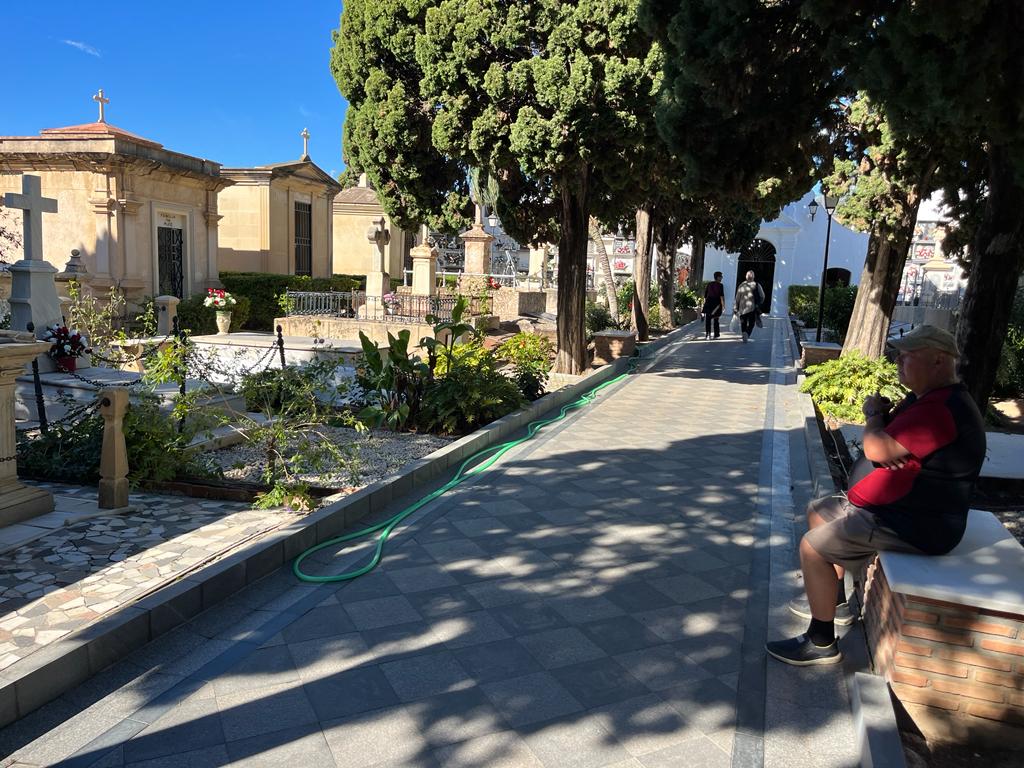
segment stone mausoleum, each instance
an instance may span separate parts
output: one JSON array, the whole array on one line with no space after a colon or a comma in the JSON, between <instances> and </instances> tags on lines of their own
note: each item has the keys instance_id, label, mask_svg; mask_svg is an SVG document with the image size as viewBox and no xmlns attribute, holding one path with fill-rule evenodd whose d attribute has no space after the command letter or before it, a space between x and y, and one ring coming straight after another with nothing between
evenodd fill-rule
<instances>
[{"instance_id":1,"label":"stone mausoleum","mask_svg":"<svg viewBox=\"0 0 1024 768\"><path fill-rule=\"evenodd\" d=\"M23 172L40 176L43 196L58 200L60 213L44 230L44 259L59 269L67 263L72 249L80 250L92 289L99 292L118 284L129 299L160 295L186 297L218 285L218 193L232 182L221 175L219 163L165 149L161 144L106 123L103 107L107 102L101 92L94 98L100 105L99 119L92 123L42 130L38 136L0 136L0 193L21 191ZM8 229L20 230L18 212L0 210ZM18 259L18 254L0 254L8 262Z\"/></svg>"},{"instance_id":2,"label":"stone mausoleum","mask_svg":"<svg viewBox=\"0 0 1024 768\"><path fill-rule=\"evenodd\" d=\"M332 275L334 242L332 205L342 187L333 177L313 163L308 153L308 132L303 130L304 150L300 160L246 168L222 168L221 175L233 183L219 194L218 205L221 216L219 246L219 268L224 271L262 272L326 277Z\"/></svg>"}]
</instances>

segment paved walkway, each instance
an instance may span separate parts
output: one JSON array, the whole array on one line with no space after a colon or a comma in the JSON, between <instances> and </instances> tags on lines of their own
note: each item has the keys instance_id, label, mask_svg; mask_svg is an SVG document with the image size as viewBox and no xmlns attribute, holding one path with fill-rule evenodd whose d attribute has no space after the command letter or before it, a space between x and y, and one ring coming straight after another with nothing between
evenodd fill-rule
<instances>
[{"instance_id":1,"label":"paved walkway","mask_svg":"<svg viewBox=\"0 0 1024 768\"><path fill-rule=\"evenodd\" d=\"M764 661L763 639L799 630L779 608L798 588L792 577L794 492L807 484L791 455L802 447L802 425L786 374L788 343L784 324L770 321L751 344L729 335L716 343L686 338L665 348L653 364L601 396L596 403L510 453L488 473L420 511L397 535L382 566L368 576L343 585L300 585L286 568L0 733L0 747L20 747L8 764L81 766L330 765L370 768L389 766L615 766L840 766L854 763L854 744L840 668L797 670ZM308 570L336 571L359 556L359 552L308 560Z\"/></svg>"}]
</instances>

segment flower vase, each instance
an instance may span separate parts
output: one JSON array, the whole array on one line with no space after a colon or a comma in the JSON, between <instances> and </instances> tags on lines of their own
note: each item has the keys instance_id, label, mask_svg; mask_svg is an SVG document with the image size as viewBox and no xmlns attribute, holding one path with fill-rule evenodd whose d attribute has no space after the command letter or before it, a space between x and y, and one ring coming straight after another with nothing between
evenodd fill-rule
<instances>
[{"instance_id":1,"label":"flower vase","mask_svg":"<svg viewBox=\"0 0 1024 768\"><path fill-rule=\"evenodd\" d=\"M60 356L55 359L57 366L60 371L71 372L75 372L76 368L77 358L74 356L68 355L70 356Z\"/></svg>"},{"instance_id":2,"label":"flower vase","mask_svg":"<svg viewBox=\"0 0 1024 768\"><path fill-rule=\"evenodd\" d=\"M218 310L216 313L216 322L218 331L218 335L227 335L230 331L231 319L232 311Z\"/></svg>"}]
</instances>

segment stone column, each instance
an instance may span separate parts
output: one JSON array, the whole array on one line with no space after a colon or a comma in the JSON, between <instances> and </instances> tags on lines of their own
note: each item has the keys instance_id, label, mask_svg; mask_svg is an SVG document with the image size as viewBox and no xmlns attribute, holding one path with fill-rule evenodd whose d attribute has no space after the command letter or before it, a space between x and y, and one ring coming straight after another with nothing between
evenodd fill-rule
<instances>
[{"instance_id":1,"label":"stone column","mask_svg":"<svg viewBox=\"0 0 1024 768\"><path fill-rule=\"evenodd\" d=\"M385 294L390 292L390 277L386 269L385 258L385 249L390 239L390 233L386 227L386 220L382 217L373 221L367 232L367 239L372 246L371 265L367 273L366 295L371 310L378 310L382 307L380 300Z\"/></svg>"},{"instance_id":2,"label":"stone column","mask_svg":"<svg viewBox=\"0 0 1024 768\"><path fill-rule=\"evenodd\" d=\"M104 425L98 494L98 506L102 509L116 509L128 506L129 486L127 478L128 466L126 446L123 428L123 418L129 402L129 394L125 388L109 387L100 390L98 394L100 405L99 411L104 420Z\"/></svg>"},{"instance_id":3,"label":"stone column","mask_svg":"<svg viewBox=\"0 0 1024 768\"><path fill-rule=\"evenodd\" d=\"M436 294L436 268L437 250L426 244L413 247L410 252L412 257L413 263L412 294L419 296L432 296Z\"/></svg>"},{"instance_id":4,"label":"stone column","mask_svg":"<svg viewBox=\"0 0 1024 768\"><path fill-rule=\"evenodd\" d=\"M157 334L162 337L168 335L172 332L174 318L176 317L177 307L180 301L178 297L167 295L155 297L154 302L157 315Z\"/></svg>"},{"instance_id":5,"label":"stone column","mask_svg":"<svg viewBox=\"0 0 1024 768\"><path fill-rule=\"evenodd\" d=\"M111 267L111 206L113 202L110 197L108 188L109 180L106 174L96 174L97 180L97 187L89 201L95 217L95 274L92 280L93 287L101 292L115 283L110 271Z\"/></svg>"},{"instance_id":6,"label":"stone column","mask_svg":"<svg viewBox=\"0 0 1024 768\"><path fill-rule=\"evenodd\" d=\"M19 482L17 475L16 454L15 406L15 386L17 377L26 374L26 363L49 350L50 344L43 342L23 341L31 338L30 334L17 334L13 332L2 332L4 337L0 346L0 528L54 511L53 494L38 488L28 487Z\"/></svg>"},{"instance_id":7,"label":"stone column","mask_svg":"<svg viewBox=\"0 0 1024 768\"><path fill-rule=\"evenodd\" d=\"M470 230L461 234L460 238L465 242L465 259L464 272L470 275L485 275L491 272L490 253L490 247L494 237L485 231L480 223L476 223Z\"/></svg>"},{"instance_id":8,"label":"stone column","mask_svg":"<svg viewBox=\"0 0 1024 768\"><path fill-rule=\"evenodd\" d=\"M549 251L547 244L536 247L531 247L530 250L528 274L531 279L535 277L539 278L539 288L543 289L545 287L547 266ZM533 287L531 283L530 287Z\"/></svg>"},{"instance_id":9,"label":"stone column","mask_svg":"<svg viewBox=\"0 0 1024 768\"><path fill-rule=\"evenodd\" d=\"M206 190L206 208L204 215L207 228L207 258L204 288L220 287L218 256L218 226L222 216L218 213L217 204L217 190Z\"/></svg>"}]
</instances>

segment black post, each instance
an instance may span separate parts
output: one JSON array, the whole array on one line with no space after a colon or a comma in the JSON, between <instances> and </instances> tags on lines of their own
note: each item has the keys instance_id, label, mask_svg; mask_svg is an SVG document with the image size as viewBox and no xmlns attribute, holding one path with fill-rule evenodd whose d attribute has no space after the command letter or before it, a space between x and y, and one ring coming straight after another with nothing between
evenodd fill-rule
<instances>
[{"instance_id":1,"label":"black post","mask_svg":"<svg viewBox=\"0 0 1024 768\"><path fill-rule=\"evenodd\" d=\"M283 333L282 327L280 324L276 326L277 338L276 345L277 343L280 359L281 367L283 370L286 366Z\"/></svg>"},{"instance_id":2,"label":"black post","mask_svg":"<svg viewBox=\"0 0 1024 768\"><path fill-rule=\"evenodd\" d=\"M816 336L816 342L821 342L826 280L826 275L828 268L828 261L830 238L831 223L833 214L826 209L828 216L826 240L820 286L819 297L819 303Z\"/></svg>"},{"instance_id":3,"label":"black post","mask_svg":"<svg viewBox=\"0 0 1024 768\"><path fill-rule=\"evenodd\" d=\"M48 434L48 421L46 413L41 383L39 367L37 358L33 358L31 365L32 369L34 388L34 392L37 408L37 414L41 432L44 434ZM30 321L27 326L27 332L34 333L34 324Z\"/></svg>"},{"instance_id":4,"label":"black post","mask_svg":"<svg viewBox=\"0 0 1024 768\"><path fill-rule=\"evenodd\" d=\"M178 361L179 389L179 396L183 399L186 393L186 386L187 364L185 358L185 354L183 333L180 327L179 319L176 315L173 319L172 331L175 338L175 344L176 352L179 356ZM178 430L180 434L184 431L185 416L183 412L179 419Z\"/></svg>"}]
</instances>

